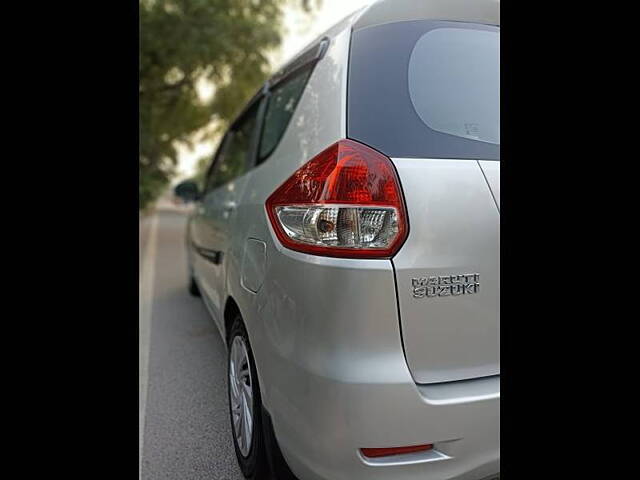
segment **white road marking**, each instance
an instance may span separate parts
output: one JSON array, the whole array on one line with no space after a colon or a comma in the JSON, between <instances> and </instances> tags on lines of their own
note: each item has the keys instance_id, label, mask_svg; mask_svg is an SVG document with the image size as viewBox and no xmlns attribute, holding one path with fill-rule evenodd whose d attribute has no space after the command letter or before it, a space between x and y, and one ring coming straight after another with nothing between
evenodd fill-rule
<instances>
[{"instance_id":1,"label":"white road marking","mask_svg":"<svg viewBox=\"0 0 640 480\"><path fill-rule=\"evenodd\" d=\"M151 216L147 242L140 273L139 286L139 479L141 479L146 407L148 384L148 370L152 313L156 250L156 242L158 217L156 212Z\"/></svg>"}]
</instances>

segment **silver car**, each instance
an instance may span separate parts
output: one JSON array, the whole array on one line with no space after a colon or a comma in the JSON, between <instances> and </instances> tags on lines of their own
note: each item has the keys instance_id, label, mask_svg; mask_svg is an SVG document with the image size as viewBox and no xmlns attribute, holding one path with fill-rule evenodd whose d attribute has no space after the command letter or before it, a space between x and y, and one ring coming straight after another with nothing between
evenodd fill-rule
<instances>
[{"instance_id":1,"label":"silver car","mask_svg":"<svg viewBox=\"0 0 640 480\"><path fill-rule=\"evenodd\" d=\"M227 131L210 167L203 188L189 181L178 186L177 194L197 201L187 231L190 292L202 297L228 348L229 411L238 462L246 478L297 478L301 480L454 479L499 478L500 366L499 329L500 267L499 2L495 0L382 0L352 15L326 32L265 83Z\"/></svg>"}]
</instances>

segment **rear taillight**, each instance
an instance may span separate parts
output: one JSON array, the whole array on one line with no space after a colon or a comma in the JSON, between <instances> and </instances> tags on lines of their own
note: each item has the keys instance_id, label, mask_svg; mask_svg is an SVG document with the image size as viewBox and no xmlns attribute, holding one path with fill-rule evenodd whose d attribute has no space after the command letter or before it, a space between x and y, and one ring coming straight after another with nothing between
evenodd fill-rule
<instances>
[{"instance_id":1,"label":"rear taillight","mask_svg":"<svg viewBox=\"0 0 640 480\"><path fill-rule=\"evenodd\" d=\"M404 242L408 229L405 207L397 174L389 158L363 144L350 140L341 140L326 149L301 167L266 200L267 213L278 238L285 247L302 252L327 256L365 258L383 258L392 256Z\"/></svg>"}]
</instances>

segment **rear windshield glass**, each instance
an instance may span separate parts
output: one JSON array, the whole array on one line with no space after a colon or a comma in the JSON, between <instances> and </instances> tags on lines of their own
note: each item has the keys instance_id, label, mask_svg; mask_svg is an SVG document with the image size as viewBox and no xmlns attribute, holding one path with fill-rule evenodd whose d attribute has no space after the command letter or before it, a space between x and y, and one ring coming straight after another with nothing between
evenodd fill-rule
<instances>
[{"instance_id":1,"label":"rear windshield glass","mask_svg":"<svg viewBox=\"0 0 640 480\"><path fill-rule=\"evenodd\" d=\"M369 27L353 33L350 59L348 105L348 136L367 144L390 156L500 160L499 49L499 27L458 22L430 21L409 21Z\"/></svg>"}]
</instances>

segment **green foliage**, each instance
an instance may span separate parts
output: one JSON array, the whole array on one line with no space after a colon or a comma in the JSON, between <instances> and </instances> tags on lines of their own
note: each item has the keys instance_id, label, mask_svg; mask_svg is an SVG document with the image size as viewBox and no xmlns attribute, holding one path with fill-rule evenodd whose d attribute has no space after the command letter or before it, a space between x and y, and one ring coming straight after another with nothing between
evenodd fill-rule
<instances>
[{"instance_id":1,"label":"green foliage","mask_svg":"<svg viewBox=\"0 0 640 480\"><path fill-rule=\"evenodd\" d=\"M214 120L223 128L254 93L270 72L267 54L281 44L281 36L283 9L292 2L308 11L312 8L312 2L303 0L140 0L139 118L140 122L139 183L140 209L153 202L166 186L174 173L177 161L176 143L190 144L191 135ZM211 101L203 102L198 95L196 84L204 79L215 84L215 95Z\"/></svg>"}]
</instances>

